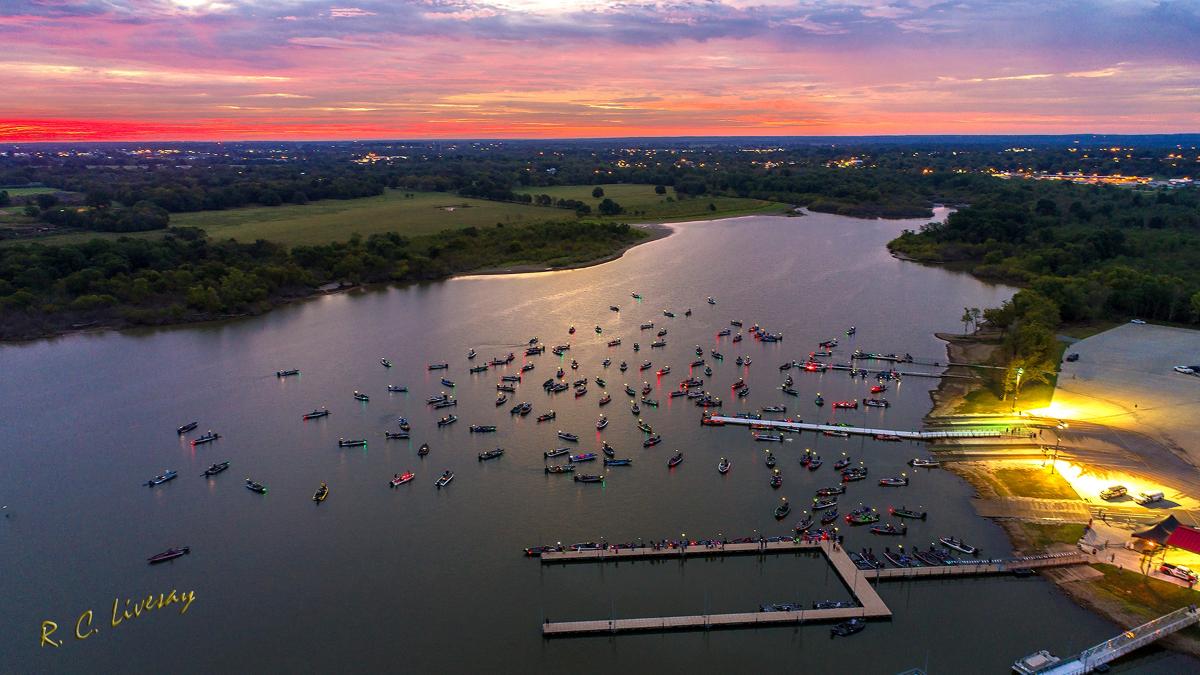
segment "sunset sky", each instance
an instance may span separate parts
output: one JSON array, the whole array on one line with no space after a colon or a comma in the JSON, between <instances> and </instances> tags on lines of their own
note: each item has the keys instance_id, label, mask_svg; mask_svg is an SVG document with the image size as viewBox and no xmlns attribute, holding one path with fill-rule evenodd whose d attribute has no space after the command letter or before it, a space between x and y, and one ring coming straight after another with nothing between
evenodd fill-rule
<instances>
[{"instance_id":1,"label":"sunset sky","mask_svg":"<svg viewBox=\"0 0 1200 675\"><path fill-rule=\"evenodd\" d=\"M697 0L606 2L593 0L0 0L0 140L456 138L951 133L1200 132L1200 0L950 0Z\"/></svg>"}]
</instances>

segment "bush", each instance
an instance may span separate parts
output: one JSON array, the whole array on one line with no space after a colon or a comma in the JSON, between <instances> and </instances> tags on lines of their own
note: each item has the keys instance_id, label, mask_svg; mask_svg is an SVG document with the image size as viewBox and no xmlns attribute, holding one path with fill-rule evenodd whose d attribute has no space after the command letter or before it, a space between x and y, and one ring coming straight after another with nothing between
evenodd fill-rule
<instances>
[{"instance_id":1,"label":"bush","mask_svg":"<svg viewBox=\"0 0 1200 675\"><path fill-rule=\"evenodd\" d=\"M621 214L624 210L618 203L609 198L605 198L598 206L598 211L601 216L612 216Z\"/></svg>"},{"instance_id":2,"label":"bush","mask_svg":"<svg viewBox=\"0 0 1200 675\"><path fill-rule=\"evenodd\" d=\"M75 310L91 310L114 305L117 301L116 298L110 295L103 295L90 294L77 297L70 304L70 309Z\"/></svg>"}]
</instances>

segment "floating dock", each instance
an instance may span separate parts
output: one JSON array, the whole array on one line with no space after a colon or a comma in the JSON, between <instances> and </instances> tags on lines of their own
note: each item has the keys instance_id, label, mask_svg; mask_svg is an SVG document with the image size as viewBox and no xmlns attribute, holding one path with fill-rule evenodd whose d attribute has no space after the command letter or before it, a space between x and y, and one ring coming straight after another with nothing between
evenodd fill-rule
<instances>
[{"instance_id":1,"label":"floating dock","mask_svg":"<svg viewBox=\"0 0 1200 675\"><path fill-rule=\"evenodd\" d=\"M880 436L892 436L905 440L924 441L954 438L1001 438L1005 435L999 430L975 430L963 429L920 431L910 431L855 427L848 427L826 424L795 422L776 420L762 420L723 416L713 416L712 419L730 425L765 427L782 431L844 432L853 435Z\"/></svg>"},{"instance_id":2,"label":"floating dock","mask_svg":"<svg viewBox=\"0 0 1200 675\"><path fill-rule=\"evenodd\" d=\"M962 379L978 379L972 376L946 373L925 372L889 370L888 372L893 372L897 373L902 377L914 377ZM846 372L853 370L871 370L862 366L854 366L843 364L829 364L826 369L837 371Z\"/></svg>"},{"instance_id":3,"label":"floating dock","mask_svg":"<svg viewBox=\"0 0 1200 675\"><path fill-rule=\"evenodd\" d=\"M703 545L694 545L656 549L650 546L636 548L600 549L576 551L546 552L541 554L541 562L545 564L553 563L614 562L623 560L676 559L688 557L710 557L753 554L775 554L805 552L814 553L821 551L821 544L817 542L798 542L788 541L716 544L707 546Z\"/></svg>"},{"instance_id":4,"label":"floating dock","mask_svg":"<svg viewBox=\"0 0 1200 675\"><path fill-rule=\"evenodd\" d=\"M866 578L859 571L843 550L832 542L793 542L789 541L720 545L716 548L701 546L660 550L629 549L618 551L592 551L543 553L543 562L613 562L622 560L753 554L757 553L822 552L861 606L846 608L803 610L794 612L755 612L559 622L545 622L542 627L543 637L608 634L627 632L664 631L786 625L810 622L842 621L853 618L880 619L890 618L892 613Z\"/></svg>"},{"instance_id":5,"label":"floating dock","mask_svg":"<svg viewBox=\"0 0 1200 675\"><path fill-rule=\"evenodd\" d=\"M645 548L550 552L541 554L542 563L598 563L643 560L659 560L755 554L822 553L860 606L845 608L804 610L792 612L752 612L558 622L545 621L542 628L543 637L553 637L642 632L773 626L860 619L889 619L893 614L872 586L871 581L900 580L923 578L1011 573L1016 570L1088 563L1086 556L1076 552L934 567L867 570L859 570L841 547L832 542L783 541L704 545L659 549Z\"/></svg>"}]
</instances>

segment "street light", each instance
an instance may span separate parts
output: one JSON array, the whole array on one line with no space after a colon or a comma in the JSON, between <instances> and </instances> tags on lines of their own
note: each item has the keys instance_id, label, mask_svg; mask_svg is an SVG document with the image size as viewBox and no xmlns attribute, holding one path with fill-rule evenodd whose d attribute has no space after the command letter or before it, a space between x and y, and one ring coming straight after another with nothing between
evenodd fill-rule
<instances>
[{"instance_id":1,"label":"street light","mask_svg":"<svg viewBox=\"0 0 1200 675\"><path fill-rule=\"evenodd\" d=\"M1051 473L1054 473L1056 461L1057 461L1061 438L1061 432L1069 427L1068 423L1060 420L1056 427L1056 442L1051 466L1052 468Z\"/></svg>"},{"instance_id":2,"label":"street light","mask_svg":"<svg viewBox=\"0 0 1200 675\"><path fill-rule=\"evenodd\" d=\"M1017 404L1017 400L1019 395L1019 391L1020 381L1024 371L1023 367L1018 367L1016 373L1017 373L1016 384L1014 392L1014 396L1013 400L1012 409L1010 412L1015 412Z\"/></svg>"}]
</instances>

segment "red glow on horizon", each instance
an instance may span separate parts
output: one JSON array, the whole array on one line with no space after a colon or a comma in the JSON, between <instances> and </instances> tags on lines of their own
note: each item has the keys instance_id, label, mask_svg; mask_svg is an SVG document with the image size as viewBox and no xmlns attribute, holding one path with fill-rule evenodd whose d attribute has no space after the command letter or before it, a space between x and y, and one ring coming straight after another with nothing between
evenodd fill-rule
<instances>
[{"instance_id":1,"label":"red glow on horizon","mask_svg":"<svg viewBox=\"0 0 1200 675\"><path fill-rule=\"evenodd\" d=\"M0 7L0 66L6 78L0 103L0 144L57 141L189 141L431 139L541 139L706 136L818 136L939 134L1167 133L1196 130L1195 3L1109 2L1065 3L958 3L833 0L802 2L759 0L624 3L601 0L471 0L365 3L362 8L292 0L6 0Z\"/></svg>"}]
</instances>

